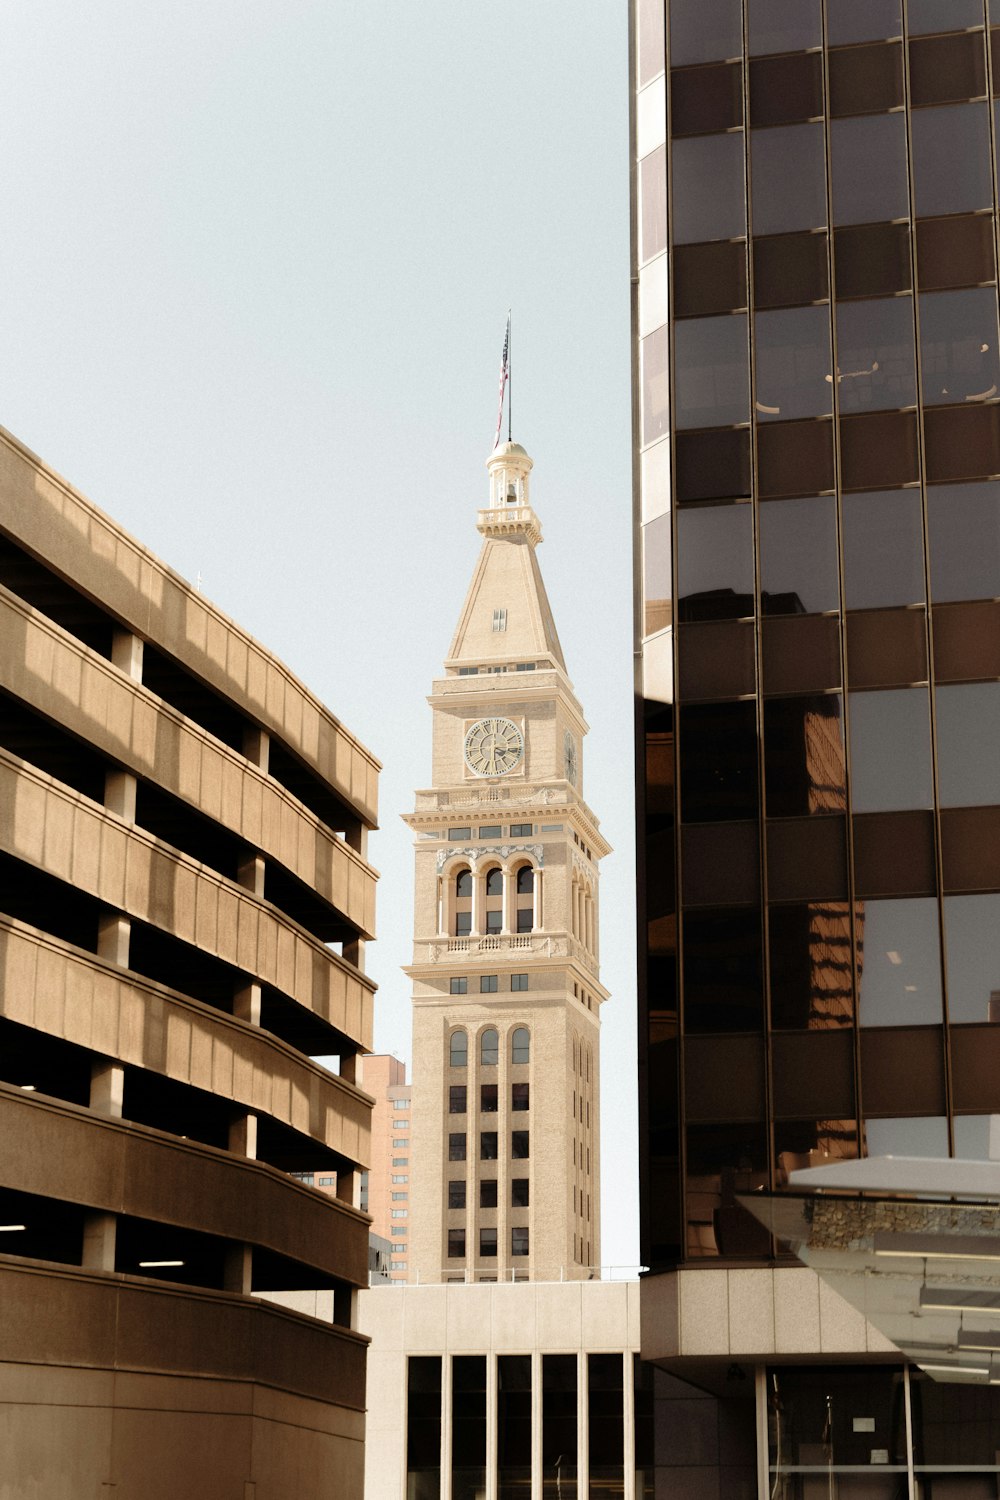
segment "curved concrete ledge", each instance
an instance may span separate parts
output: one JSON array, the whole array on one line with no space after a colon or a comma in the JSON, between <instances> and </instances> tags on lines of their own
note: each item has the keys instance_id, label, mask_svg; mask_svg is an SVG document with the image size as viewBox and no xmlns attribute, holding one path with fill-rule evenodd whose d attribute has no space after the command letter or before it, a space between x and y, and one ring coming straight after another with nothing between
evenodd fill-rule
<instances>
[{"instance_id":1,"label":"curved concrete ledge","mask_svg":"<svg viewBox=\"0 0 1000 1500\"><path fill-rule=\"evenodd\" d=\"M334 837L318 819L279 784L0 585L0 686L136 774L162 787L290 870L368 937L373 933L376 871L343 840Z\"/></svg>"},{"instance_id":2,"label":"curved concrete ledge","mask_svg":"<svg viewBox=\"0 0 1000 1500\"><path fill-rule=\"evenodd\" d=\"M155 839L16 757L0 750L0 849L86 892L116 910L147 923L209 953L279 991L328 1021L334 1012L345 1017L344 1031L367 1049L371 1044L373 982L282 914L207 867L158 843Z\"/></svg>"},{"instance_id":3,"label":"curved concrete ledge","mask_svg":"<svg viewBox=\"0 0 1000 1500\"><path fill-rule=\"evenodd\" d=\"M359 1411L364 1411L366 1338L348 1329L322 1323L257 1299L39 1262L27 1262L0 1255L0 1361L253 1382Z\"/></svg>"},{"instance_id":4,"label":"curved concrete ledge","mask_svg":"<svg viewBox=\"0 0 1000 1500\"><path fill-rule=\"evenodd\" d=\"M377 760L281 663L15 439L0 428L0 528L139 635L154 642L288 744L346 799L370 827L377 822Z\"/></svg>"},{"instance_id":5,"label":"curved concrete ledge","mask_svg":"<svg viewBox=\"0 0 1000 1500\"><path fill-rule=\"evenodd\" d=\"M123 1120L94 1114L85 1108L35 1094L26 1097L18 1088L0 1083L0 1179L6 1188L172 1225L264 1248L359 1287L368 1286L368 1217L352 1207L306 1187L271 1166Z\"/></svg>"},{"instance_id":6,"label":"curved concrete ledge","mask_svg":"<svg viewBox=\"0 0 1000 1500\"><path fill-rule=\"evenodd\" d=\"M125 1065L146 1069L216 1095L256 1114L268 1116L316 1140L364 1168L369 1162L371 1100L361 1089L316 1064L269 1033L134 974L126 974L98 958L23 923L0 916L0 1015L11 1021L82 1046Z\"/></svg>"}]
</instances>

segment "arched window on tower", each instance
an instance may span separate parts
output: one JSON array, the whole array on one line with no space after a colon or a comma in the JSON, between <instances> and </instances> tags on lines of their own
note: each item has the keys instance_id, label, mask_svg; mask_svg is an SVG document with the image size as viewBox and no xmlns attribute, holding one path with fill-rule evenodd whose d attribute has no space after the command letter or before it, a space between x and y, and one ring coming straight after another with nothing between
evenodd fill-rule
<instances>
[{"instance_id":1,"label":"arched window on tower","mask_svg":"<svg viewBox=\"0 0 1000 1500\"><path fill-rule=\"evenodd\" d=\"M454 884L454 924L453 928L455 936L466 936L472 932L473 880L471 870L465 867L456 874Z\"/></svg>"},{"instance_id":2,"label":"arched window on tower","mask_svg":"<svg viewBox=\"0 0 1000 1500\"><path fill-rule=\"evenodd\" d=\"M482 1033L480 1045L480 1055L481 1065L485 1067L493 1067L498 1066L499 1056L499 1038L496 1029L489 1028Z\"/></svg>"},{"instance_id":3,"label":"arched window on tower","mask_svg":"<svg viewBox=\"0 0 1000 1500\"><path fill-rule=\"evenodd\" d=\"M463 1068L467 1067L468 1049L468 1039L465 1030L456 1030L450 1036L450 1067Z\"/></svg>"},{"instance_id":4,"label":"arched window on tower","mask_svg":"<svg viewBox=\"0 0 1000 1500\"><path fill-rule=\"evenodd\" d=\"M493 867L487 873L485 879L485 926L487 934L499 934L503 929L503 906L504 876L501 867Z\"/></svg>"},{"instance_id":5,"label":"arched window on tower","mask_svg":"<svg viewBox=\"0 0 1000 1500\"><path fill-rule=\"evenodd\" d=\"M516 872L516 931L523 934L531 932L534 927L534 869L529 865L522 865Z\"/></svg>"},{"instance_id":6,"label":"arched window on tower","mask_svg":"<svg viewBox=\"0 0 1000 1500\"><path fill-rule=\"evenodd\" d=\"M526 1064L530 1062L530 1040L528 1028L519 1027L514 1029L511 1040L511 1064Z\"/></svg>"}]
</instances>

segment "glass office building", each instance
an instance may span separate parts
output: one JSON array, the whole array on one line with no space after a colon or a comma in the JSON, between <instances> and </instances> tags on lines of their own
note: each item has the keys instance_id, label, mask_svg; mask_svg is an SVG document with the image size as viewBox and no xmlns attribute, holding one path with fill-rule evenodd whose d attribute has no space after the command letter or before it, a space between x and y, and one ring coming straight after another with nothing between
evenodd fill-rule
<instances>
[{"instance_id":1,"label":"glass office building","mask_svg":"<svg viewBox=\"0 0 1000 1500\"><path fill-rule=\"evenodd\" d=\"M787 1265L767 1233L738 1206L738 1193L781 1187L792 1169L856 1155L1000 1156L1000 377L997 292L998 147L994 96L1000 93L1000 2L980 0L632 0L633 336L640 799L643 1258L654 1274ZM767 1427L757 1392L758 1461ZM932 1493L984 1495L969 1482ZM925 1493L912 1470L901 1493Z\"/></svg>"}]
</instances>

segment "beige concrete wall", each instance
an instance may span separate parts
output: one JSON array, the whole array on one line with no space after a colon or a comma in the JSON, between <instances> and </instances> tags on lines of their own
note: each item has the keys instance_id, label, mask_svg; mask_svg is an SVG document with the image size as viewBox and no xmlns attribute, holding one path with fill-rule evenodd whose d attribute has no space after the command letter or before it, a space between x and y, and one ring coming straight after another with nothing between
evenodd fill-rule
<instances>
[{"instance_id":1,"label":"beige concrete wall","mask_svg":"<svg viewBox=\"0 0 1000 1500\"><path fill-rule=\"evenodd\" d=\"M374 985L363 974L270 906L203 865L171 849L15 757L0 750L0 849L89 893L114 909L162 928L280 990L327 1020L336 1012L347 1020L346 1033L370 1046Z\"/></svg>"},{"instance_id":2,"label":"beige concrete wall","mask_svg":"<svg viewBox=\"0 0 1000 1500\"><path fill-rule=\"evenodd\" d=\"M342 839L336 838L321 822L278 783L0 585L0 685L135 774L151 780L289 869L369 936L373 932L376 872Z\"/></svg>"},{"instance_id":3,"label":"beige concrete wall","mask_svg":"<svg viewBox=\"0 0 1000 1500\"><path fill-rule=\"evenodd\" d=\"M0 1500L89 1500L90 1496L129 1500L342 1500L363 1494L364 1339L258 1302L160 1286L127 1288L119 1278L50 1267L16 1267L0 1256L0 1295L5 1315L0 1325Z\"/></svg>"},{"instance_id":4,"label":"beige concrete wall","mask_svg":"<svg viewBox=\"0 0 1000 1500\"><path fill-rule=\"evenodd\" d=\"M131 973L127 974L25 924L0 917L0 1016L76 1044L124 1064L144 1068L222 1097L254 1113L268 1115L365 1167L369 1159L369 1102L362 1090L324 1069L267 1032Z\"/></svg>"},{"instance_id":5,"label":"beige concrete wall","mask_svg":"<svg viewBox=\"0 0 1000 1500\"><path fill-rule=\"evenodd\" d=\"M10 434L0 429L0 528L144 639L154 640L201 679L244 707L247 714L278 735L353 805L362 821L372 827L377 822L377 760L276 658L55 473Z\"/></svg>"}]
</instances>

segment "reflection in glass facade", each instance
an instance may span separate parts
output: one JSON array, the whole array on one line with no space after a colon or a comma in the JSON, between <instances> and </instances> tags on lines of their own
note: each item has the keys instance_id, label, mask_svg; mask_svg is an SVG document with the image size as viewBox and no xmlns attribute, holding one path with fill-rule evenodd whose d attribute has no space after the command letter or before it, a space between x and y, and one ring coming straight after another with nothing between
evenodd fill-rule
<instances>
[{"instance_id":1,"label":"reflection in glass facade","mask_svg":"<svg viewBox=\"0 0 1000 1500\"><path fill-rule=\"evenodd\" d=\"M633 38L636 109L635 276L665 280L668 295L645 299L635 329L636 507L641 543L643 996L643 1261L656 1270L694 1261L768 1259L778 1250L741 1213L738 1192L780 1185L795 1167L862 1152L1000 1154L1000 821L1000 334L998 330L996 97L1000 102L1000 5L956 0L636 0ZM805 1445L823 1446L823 1414L802 1409ZM896 1395L886 1395L891 1450Z\"/></svg>"}]
</instances>

